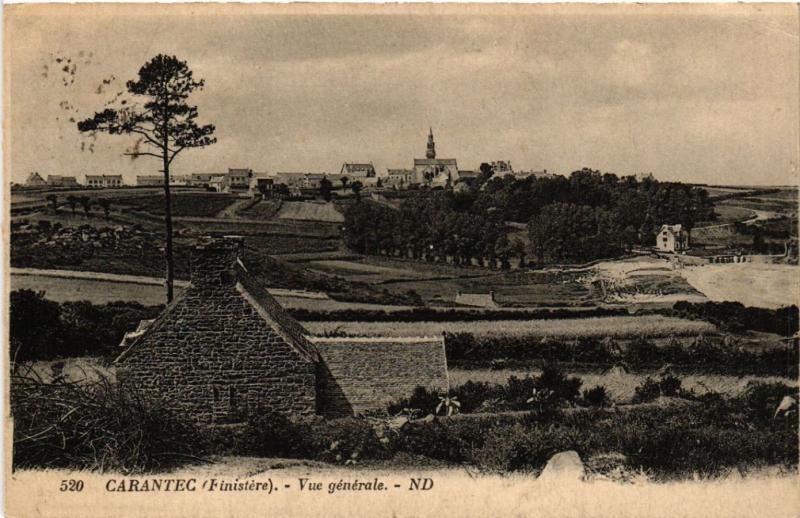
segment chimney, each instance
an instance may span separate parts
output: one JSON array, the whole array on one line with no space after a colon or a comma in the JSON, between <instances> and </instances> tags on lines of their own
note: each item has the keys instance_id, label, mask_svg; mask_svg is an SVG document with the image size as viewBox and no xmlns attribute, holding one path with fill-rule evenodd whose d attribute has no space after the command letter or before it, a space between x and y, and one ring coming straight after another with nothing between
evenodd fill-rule
<instances>
[{"instance_id":1,"label":"chimney","mask_svg":"<svg viewBox=\"0 0 800 518\"><path fill-rule=\"evenodd\" d=\"M225 236L221 238L213 238L208 242L196 245L192 251L190 261L190 271L191 283L195 286L203 286L207 287L218 286L230 286L235 284L237 279L236 267L238 260L243 252L244 242L243 238L239 236Z\"/></svg>"}]
</instances>

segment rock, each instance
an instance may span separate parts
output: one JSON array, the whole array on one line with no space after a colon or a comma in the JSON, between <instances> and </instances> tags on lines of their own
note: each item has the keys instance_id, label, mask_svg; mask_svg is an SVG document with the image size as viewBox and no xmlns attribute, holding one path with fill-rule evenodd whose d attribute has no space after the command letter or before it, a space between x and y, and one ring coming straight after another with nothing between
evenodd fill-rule
<instances>
[{"instance_id":1,"label":"rock","mask_svg":"<svg viewBox=\"0 0 800 518\"><path fill-rule=\"evenodd\" d=\"M575 481L580 481L584 476L584 465L576 451L567 451L556 454L550 459L539 477L540 480Z\"/></svg>"}]
</instances>

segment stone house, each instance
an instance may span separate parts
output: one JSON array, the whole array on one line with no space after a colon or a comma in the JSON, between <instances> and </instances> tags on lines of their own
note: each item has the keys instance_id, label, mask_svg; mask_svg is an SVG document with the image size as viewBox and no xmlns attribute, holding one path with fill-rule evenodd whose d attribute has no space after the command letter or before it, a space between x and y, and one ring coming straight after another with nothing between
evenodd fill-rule
<instances>
[{"instance_id":1,"label":"stone house","mask_svg":"<svg viewBox=\"0 0 800 518\"><path fill-rule=\"evenodd\" d=\"M87 187L94 188L115 188L122 187L123 185L122 175L95 175L85 174L85 183Z\"/></svg>"},{"instance_id":2,"label":"stone house","mask_svg":"<svg viewBox=\"0 0 800 518\"><path fill-rule=\"evenodd\" d=\"M662 225L656 239L656 247L659 251L666 252L679 252L688 250L689 246L689 232L680 224L674 225Z\"/></svg>"},{"instance_id":3,"label":"stone house","mask_svg":"<svg viewBox=\"0 0 800 518\"><path fill-rule=\"evenodd\" d=\"M338 416L384 412L388 402L408 397L418 384L444 392L449 389L443 338L343 338L329 339L308 337L305 329L285 311L260 283L250 274L241 258L242 239L227 238L196 247L191 256L191 284L153 322L139 330L137 336L123 344L124 350L116 360L118 381L142 392L146 397L162 399L173 410L203 424L222 424L243 422L250 416L272 411L288 414Z\"/></svg>"},{"instance_id":4,"label":"stone house","mask_svg":"<svg viewBox=\"0 0 800 518\"><path fill-rule=\"evenodd\" d=\"M25 182L25 185L31 187L42 187L47 185L47 183L38 172L31 172Z\"/></svg>"},{"instance_id":5,"label":"stone house","mask_svg":"<svg viewBox=\"0 0 800 518\"><path fill-rule=\"evenodd\" d=\"M363 180L369 178L376 178L376 172L372 163L344 163L340 171L340 177L347 177L349 181L358 180Z\"/></svg>"},{"instance_id":6,"label":"stone house","mask_svg":"<svg viewBox=\"0 0 800 518\"><path fill-rule=\"evenodd\" d=\"M48 175L47 180L47 185L55 187L76 187L79 185L75 176L52 175Z\"/></svg>"}]
</instances>

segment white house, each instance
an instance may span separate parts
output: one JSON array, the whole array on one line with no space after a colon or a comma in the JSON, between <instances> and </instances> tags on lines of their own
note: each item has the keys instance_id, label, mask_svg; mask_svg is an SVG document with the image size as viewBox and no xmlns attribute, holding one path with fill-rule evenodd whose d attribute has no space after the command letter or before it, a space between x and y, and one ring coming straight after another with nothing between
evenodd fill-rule
<instances>
[{"instance_id":1,"label":"white house","mask_svg":"<svg viewBox=\"0 0 800 518\"><path fill-rule=\"evenodd\" d=\"M680 224L674 225L662 225L657 237L656 247L659 251L668 252L678 252L687 250L689 247L689 232Z\"/></svg>"}]
</instances>

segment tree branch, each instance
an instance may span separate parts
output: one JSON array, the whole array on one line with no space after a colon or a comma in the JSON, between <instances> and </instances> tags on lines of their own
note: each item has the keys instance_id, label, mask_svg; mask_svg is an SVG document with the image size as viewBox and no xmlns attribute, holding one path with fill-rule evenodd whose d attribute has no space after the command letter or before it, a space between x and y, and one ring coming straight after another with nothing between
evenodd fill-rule
<instances>
[{"instance_id":1,"label":"tree branch","mask_svg":"<svg viewBox=\"0 0 800 518\"><path fill-rule=\"evenodd\" d=\"M136 157L141 156L150 156L155 157L160 159L163 158L162 155L154 154L156 153L144 152L126 152L122 154L125 156L132 156Z\"/></svg>"}]
</instances>

